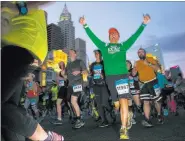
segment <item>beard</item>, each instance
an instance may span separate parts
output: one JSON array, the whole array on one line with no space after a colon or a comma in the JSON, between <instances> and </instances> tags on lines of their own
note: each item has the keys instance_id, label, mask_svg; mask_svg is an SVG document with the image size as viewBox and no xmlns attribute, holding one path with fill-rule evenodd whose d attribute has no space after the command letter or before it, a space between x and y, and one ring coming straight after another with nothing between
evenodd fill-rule
<instances>
[{"instance_id":1,"label":"beard","mask_svg":"<svg viewBox=\"0 0 185 141\"><path fill-rule=\"evenodd\" d=\"M145 60L146 58L146 56L140 56L138 57L142 60Z\"/></svg>"}]
</instances>

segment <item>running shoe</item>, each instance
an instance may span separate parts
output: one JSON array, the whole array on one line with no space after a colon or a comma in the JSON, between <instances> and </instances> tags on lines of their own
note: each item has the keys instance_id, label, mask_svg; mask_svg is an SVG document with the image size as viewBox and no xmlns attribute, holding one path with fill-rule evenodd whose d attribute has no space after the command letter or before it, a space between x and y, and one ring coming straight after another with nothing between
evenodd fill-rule
<instances>
[{"instance_id":1,"label":"running shoe","mask_svg":"<svg viewBox=\"0 0 185 141\"><path fill-rule=\"evenodd\" d=\"M132 120L132 124L136 124L136 121L133 117Z\"/></svg>"},{"instance_id":2,"label":"running shoe","mask_svg":"<svg viewBox=\"0 0 185 141\"><path fill-rule=\"evenodd\" d=\"M53 123L53 124L58 125L62 125L63 124L62 120L60 120L56 119Z\"/></svg>"},{"instance_id":3,"label":"running shoe","mask_svg":"<svg viewBox=\"0 0 185 141\"><path fill-rule=\"evenodd\" d=\"M153 127L152 123L150 122L152 121L147 120L143 120L142 123L143 126L149 128Z\"/></svg>"},{"instance_id":4,"label":"running shoe","mask_svg":"<svg viewBox=\"0 0 185 141\"><path fill-rule=\"evenodd\" d=\"M76 120L76 122L74 126L75 129L78 129L84 126L85 124L85 122L81 120L77 119L79 120Z\"/></svg>"},{"instance_id":5,"label":"running shoe","mask_svg":"<svg viewBox=\"0 0 185 141\"><path fill-rule=\"evenodd\" d=\"M100 123L99 127L101 127L101 128L109 126L109 125L108 121L103 121L105 122Z\"/></svg>"},{"instance_id":6,"label":"running shoe","mask_svg":"<svg viewBox=\"0 0 185 141\"><path fill-rule=\"evenodd\" d=\"M158 122L158 124L163 124L164 123L164 119L163 116L159 115L157 116Z\"/></svg>"},{"instance_id":7,"label":"running shoe","mask_svg":"<svg viewBox=\"0 0 185 141\"><path fill-rule=\"evenodd\" d=\"M129 139L128 131L129 130L125 128L121 128L120 131L120 139Z\"/></svg>"}]
</instances>

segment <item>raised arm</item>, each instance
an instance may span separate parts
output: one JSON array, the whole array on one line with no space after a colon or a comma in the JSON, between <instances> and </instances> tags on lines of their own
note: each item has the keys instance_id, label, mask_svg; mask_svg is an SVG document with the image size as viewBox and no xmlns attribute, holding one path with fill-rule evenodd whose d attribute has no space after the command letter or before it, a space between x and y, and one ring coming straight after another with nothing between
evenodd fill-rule
<instances>
[{"instance_id":1,"label":"raised arm","mask_svg":"<svg viewBox=\"0 0 185 141\"><path fill-rule=\"evenodd\" d=\"M101 50L101 48L105 46L105 43L98 38L92 31L86 23L85 18L83 17L81 17L79 21L81 25L83 25L84 28L87 34L92 41L96 46L98 48Z\"/></svg>"},{"instance_id":2,"label":"raised arm","mask_svg":"<svg viewBox=\"0 0 185 141\"><path fill-rule=\"evenodd\" d=\"M146 26L149 22L150 21L150 17L148 14L144 16L144 18L143 22L138 29L129 39L124 42L122 42L122 46L127 50L134 44L143 31Z\"/></svg>"}]
</instances>

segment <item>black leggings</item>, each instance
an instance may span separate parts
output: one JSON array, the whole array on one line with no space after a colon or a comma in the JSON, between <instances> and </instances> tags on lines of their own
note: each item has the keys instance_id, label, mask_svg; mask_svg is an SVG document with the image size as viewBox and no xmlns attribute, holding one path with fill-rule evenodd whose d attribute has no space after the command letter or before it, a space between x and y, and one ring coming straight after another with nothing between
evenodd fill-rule
<instances>
[{"instance_id":1,"label":"black leggings","mask_svg":"<svg viewBox=\"0 0 185 141\"><path fill-rule=\"evenodd\" d=\"M96 96L96 101L98 106L98 110L101 117L102 121L106 121L107 120L106 115L106 110L110 112L112 110L109 103L109 96L108 89L106 85L98 86L100 85L94 85L93 88L93 90Z\"/></svg>"}]
</instances>

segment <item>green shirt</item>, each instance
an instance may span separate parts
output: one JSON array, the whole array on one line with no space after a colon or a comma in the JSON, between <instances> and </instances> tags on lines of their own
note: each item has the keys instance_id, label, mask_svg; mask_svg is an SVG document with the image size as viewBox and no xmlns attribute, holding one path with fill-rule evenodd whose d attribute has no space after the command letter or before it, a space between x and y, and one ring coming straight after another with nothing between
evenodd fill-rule
<instances>
[{"instance_id":1,"label":"green shirt","mask_svg":"<svg viewBox=\"0 0 185 141\"><path fill-rule=\"evenodd\" d=\"M144 29L146 25L145 24L141 24L141 25L139 28L127 41L119 43L114 43L116 44L111 43L107 44L99 39L91 30L88 26L89 25L85 24L84 27L87 34L94 44L101 50L104 62L104 64L105 72L106 76L113 75L127 74L128 72L126 64L126 54L127 50L131 47L140 35Z\"/></svg>"}]
</instances>

